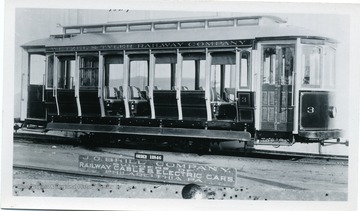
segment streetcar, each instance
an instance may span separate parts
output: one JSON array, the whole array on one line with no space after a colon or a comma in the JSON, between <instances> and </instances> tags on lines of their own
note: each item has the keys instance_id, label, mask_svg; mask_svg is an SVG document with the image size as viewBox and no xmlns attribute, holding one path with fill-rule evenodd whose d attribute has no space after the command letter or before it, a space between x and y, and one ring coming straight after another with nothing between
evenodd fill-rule
<instances>
[{"instance_id":1,"label":"streetcar","mask_svg":"<svg viewBox=\"0 0 360 211\"><path fill-rule=\"evenodd\" d=\"M36 40L23 44L23 62L21 104L22 109L21 118L24 126L37 125L47 131L71 131L77 133L114 137L129 136L200 140L202 144L238 141L248 146L258 142L273 140L277 141L281 140L291 144L297 142L306 143L323 142L327 140L340 140L342 131L335 127L337 109L335 103L335 70L336 40L300 28L285 25L286 21L276 16L249 16L239 17L152 20L86 25L64 26L62 34L52 35L48 38ZM33 70L32 59L45 61L41 70ZM32 77L41 77L44 81L40 84L32 83Z\"/></svg>"}]
</instances>

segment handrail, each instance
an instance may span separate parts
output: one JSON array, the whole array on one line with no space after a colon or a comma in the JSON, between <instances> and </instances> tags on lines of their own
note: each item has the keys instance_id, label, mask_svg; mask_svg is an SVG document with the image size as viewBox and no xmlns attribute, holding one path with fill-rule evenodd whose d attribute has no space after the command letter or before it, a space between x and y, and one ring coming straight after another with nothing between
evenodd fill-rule
<instances>
[{"instance_id":1,"label":"handrail","mask_svg":"<svg viewBox=\"0 0 360 211\"><path fill-rule=\"evenodd\" d=\"M46 77L44 73L43 75L43 79L42 94L42 102L45 102L45 88L46 84L45 86L46 81Z\"/></svg>"},{"instance_id":2,"label":"handrail","mask_svg":"<svg viewBox=\"0 0 360 211\"><path fill-rule=\"evenodd\" d=\"M295 90L295 80L296 74L294 70L292 73L292 95L291 106L294 107L295 105L295 101L294 103L295 99L295 92L294 94Z\"/></svg>"}]
</instances>

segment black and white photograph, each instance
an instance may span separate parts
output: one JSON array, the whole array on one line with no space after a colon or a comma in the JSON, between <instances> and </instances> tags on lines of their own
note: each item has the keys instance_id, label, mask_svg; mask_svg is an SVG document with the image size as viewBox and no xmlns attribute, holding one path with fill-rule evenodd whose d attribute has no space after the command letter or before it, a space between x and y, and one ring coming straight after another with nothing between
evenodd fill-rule
<instances>
[{"instance_id":1,"label":"black and white photograph","mask_svg":"<svg viewBox=\"0 0 360 211\"><path fill-rule=\"evenodd\" d=\"M5 1L5 15L2 114L2 153L1 198L2 208L33 209L119 210L197 210L201 209L252 210L355 210L358 196L359 104L358 42L359 31L354 27L359 19L360 5L339 4L179 1L165 2L68 1L63 0L58 2L22 1Z\"/></svg>"}]
</instances>

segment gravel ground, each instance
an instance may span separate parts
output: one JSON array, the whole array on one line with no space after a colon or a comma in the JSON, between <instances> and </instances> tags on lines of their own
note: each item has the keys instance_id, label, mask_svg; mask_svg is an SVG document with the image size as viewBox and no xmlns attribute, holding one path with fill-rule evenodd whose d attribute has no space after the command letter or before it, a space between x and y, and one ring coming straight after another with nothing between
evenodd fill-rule
<instances>
[{"instance_id":1,"label":"gravel ground","mask_svg":"<svg viewBox=\"0 0 360 211\"><path fill-rule=\"evenodd\" d=\"M203 165L228 167L236 169L237 180L233 187L225 187L206 185L201 185L201 191L204 199L229 200L286 200L325 201L346 201L348 196L348 167L347 162L341 161L314 160L310 159L298 160L280 160L259 158L239 157L219 155L206 155L200 156L196 154L186 153L165 152L131 149L107 148L86 148L78 146L55 144L43 144L27 142L14 142L14 165L29 166L36 165L40 167L66 169L78 171L79 155L103 156L127 158L133 158L136 152L143 152L155 154L162 154L167 162L194 163ZM20 196L81 197L128 198L152 198L181 199L184 185L155 182L146 182L137 180L113 179L96 176L83 176L42 171L28 170L16 167L13 172L13 196Z\"/></svg>"},{"instance_id":2,"label":"gravel ground","mask_svg":"<svg viewBox=\"0 0 360 211\"><path fill-rule=\"evenodd\" d=\"M14 170L13 196L34 196L71 197L92 197L115 198L123 198L178 199L182 199L182 193L183 185L165 184L142 182L107 179L103 179L88 177L78 177L59 174L55 174L42 171L26 170ZM202 186L202 199L229 200L304 200L342 201L347 200L347 194L345 193L330 191L319 191L279 189L261 189L249 186L242 186L231 188L228 187Z\"/></svg>"}]
</instances>

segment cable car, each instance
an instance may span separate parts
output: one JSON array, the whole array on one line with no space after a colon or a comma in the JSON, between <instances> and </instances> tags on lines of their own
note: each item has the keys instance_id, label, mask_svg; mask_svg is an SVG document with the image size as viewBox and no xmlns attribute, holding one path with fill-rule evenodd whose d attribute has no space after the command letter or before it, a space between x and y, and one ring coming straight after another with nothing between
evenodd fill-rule
<instances>
[{"instance_id":1,"label":"cable car","mask_svg":"<svg viewBox=\"0 0 360 211\"><path fill-rule=\"evenodd\" d=\"M341 138L341 130L335 127L336 115L335 94L335 69L336 41L300 28L285 25L286 21L275 16L251 16L243 17L161 20L123 22L89 25L65 26L62 34L52 35L48 38L31 41L23 45L25 62L22 83L22 119L26 125L35 124L44 126L45 130L70 131L92 134L111 135L130 135L150 137L186 138L211 142L236 141L252 144L256 141L277 140L284 140L289 143L300 142L308 143ZM32 59L45 61L43 70L32 70ZM32 77L43 77L43 82L39 84L32 84Z\"/></svg>"}]
</instances>

